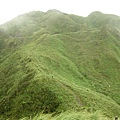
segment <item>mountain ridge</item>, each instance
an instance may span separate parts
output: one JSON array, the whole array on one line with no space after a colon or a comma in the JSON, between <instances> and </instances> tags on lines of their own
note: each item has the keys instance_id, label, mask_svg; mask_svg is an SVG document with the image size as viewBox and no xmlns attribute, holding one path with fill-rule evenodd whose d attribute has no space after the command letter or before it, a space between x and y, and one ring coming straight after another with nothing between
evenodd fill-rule
<instances>
[{"instance_id":1,"label":"mountain ridge","mask_svg":"<svg viewBox=\"0 0 120 120\"><path fill-rule=\"evenodd\" d=\"M71 110L76 110L81 111L85 110L93 113L98 110L103 111L103 114L109 117L112 117L116 115L120 115L120 94L119 96L120 88L119 90L120 82L120 48L120 33L119 31L120 27L119 25L120 17L105 14L96 12L92 13L87 17L81 17L74 15L70 14L65 14L56 10L51 10L45 13L37 11L38 12L34 11L23 15L21 15L9 22L0 26L0 44L1 42L0 60L1 64L0 65L0 108L2 112L1 116L4 118L17 119L27 116L34 115L42 111L45 113L50 113L54 112L58 113L62 111Z\"/></svg>"}]
</instances>

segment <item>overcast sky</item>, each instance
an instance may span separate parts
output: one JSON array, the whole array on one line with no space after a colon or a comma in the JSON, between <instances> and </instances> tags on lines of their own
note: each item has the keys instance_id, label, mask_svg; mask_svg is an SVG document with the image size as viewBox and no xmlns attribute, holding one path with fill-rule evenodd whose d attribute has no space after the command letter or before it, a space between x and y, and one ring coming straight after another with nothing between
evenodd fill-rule
<instances>
[{"instance_id":1,"label":"overcast sky","mask_svg":"<svg viewBox=\"0 0 120 120\"><path fill-rule=\"evenodd\" d=\"M104 13L111 14L115 14L119 16L120 16L120 0L0 0L0 24L1 24L12 19L17 16L21 14L35 10L37 10L45 12L50 9L56 9L66 13L74 14L82 16L86 16L92 12L95 11L100 11Z\"/></svg>"}]
</instances>

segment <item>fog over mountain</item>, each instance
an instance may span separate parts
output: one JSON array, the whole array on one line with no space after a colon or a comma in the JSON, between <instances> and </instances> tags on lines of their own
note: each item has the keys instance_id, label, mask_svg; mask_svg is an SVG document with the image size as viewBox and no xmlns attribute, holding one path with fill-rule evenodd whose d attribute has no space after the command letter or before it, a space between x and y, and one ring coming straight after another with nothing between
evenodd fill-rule
<instances>
[{"instance_id":1,"label":"fog over mountain","mask_svg":"<svg viewBox=\"0 0 120 120\"><path fill-rule=\"evenodd\" d=\"M106 14L114 14L120 16L120 9L119 4L120 6L120 1L118 0L16 0L1 0L0 3L0 24L2 24L9 21L17 16L21 14L28 13L30 12L28 11L42 11L46 12L50 9L56 9L62 12L69 14L73 14L86 17L87 16L92 12L95 11L100 11Z\"/></svg>"}]
</instances>

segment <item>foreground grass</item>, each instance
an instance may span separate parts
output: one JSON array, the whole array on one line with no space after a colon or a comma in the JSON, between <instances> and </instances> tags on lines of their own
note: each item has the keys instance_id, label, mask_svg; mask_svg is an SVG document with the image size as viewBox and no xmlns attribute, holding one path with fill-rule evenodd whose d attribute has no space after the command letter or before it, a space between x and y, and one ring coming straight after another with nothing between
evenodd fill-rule
<instances>
[{"instance_id":1,"label":"foreground grass","mask_svg":"<svg viewBox=\"0 0 120 120\"><path fill-rule=\"evenodd\" d=\"M108 118L106 117L102 114L101 113L100 111L96 111L95 113L79 112L74 112L68 111L63 113L62 113L58 115L48 114L39 114L32 118L33 117L28 117L20 119L21 120L112 120L112 118Z\"/></svg>"}]
</instances>

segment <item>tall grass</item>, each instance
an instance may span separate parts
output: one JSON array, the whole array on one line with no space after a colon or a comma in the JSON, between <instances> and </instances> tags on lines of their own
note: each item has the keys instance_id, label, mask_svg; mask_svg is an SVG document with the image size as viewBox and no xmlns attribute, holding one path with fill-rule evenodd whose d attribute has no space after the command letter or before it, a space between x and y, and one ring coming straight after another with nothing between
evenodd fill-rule
<instances>
[{"instance_id":1,"label":"tall grass","mask_svg":"<svg viewBox=\"0 0 120 120\"><path fill-rule=\"evenodd\" d=\"M112 120L112 118L108 118L103 115L100 111L96 111L95 113L81 112L77 112L73 111L75 112L69 111L65 112L62 113L57 115L51 114L38 114L34 117L33 118L31 117L22 118L19 120Z\"/></svg>"}]
</instances>

